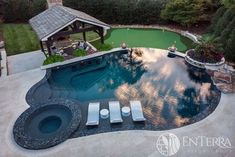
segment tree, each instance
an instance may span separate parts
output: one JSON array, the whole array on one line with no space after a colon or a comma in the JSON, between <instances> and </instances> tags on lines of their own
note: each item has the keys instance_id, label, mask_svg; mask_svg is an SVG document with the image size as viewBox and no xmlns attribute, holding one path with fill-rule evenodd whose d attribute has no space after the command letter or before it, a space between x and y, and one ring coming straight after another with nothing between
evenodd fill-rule
<instances>
[{"instance_id":1,"label":"tree","mask_svg":"<svg viewBox=\"0 0 235 157\"><path fill-rule=\"evenodd\" d=\"M211 19L211 24L209 28L210 31L213 32L217 23L221 17L222 17L226 10L226 8L224 7L220 7L213 16L212 21Z\"/></svg>"},{"instance_id":2,"label":"tree","mask_svg":"<svg viewBox=\"0 0 235 157\"><path fill-rule=\"evenodd\" d=\"M223 31L221 34L220 38L219 36L219 40L223 45L223 47L225 47L227 43L228 38L229 40L230 35L235 27L235 16L233 19L227 26Z\"/></svg>"},{"instance_id":3,"label":"tree","mask_svg":"<svg viewBox=\"0 0 235 157\"><path fill-rule=\"evenodd\" d=\"M222 32L231 21L235 15L235 13L233 9L231 8L229 9L227 9L223 15L218 21L215 27L214 32L215 37L216 37L220 36Z\"/></svg>"},{"instance_id":4,"label":"tree","mask_svg":"<svg viewBox=\"0 0 235 157\"><path fill-rule=\"evenodd\" d=\"M235 43L234 45L235 41L235 29L233 29L232 34L231 32L230 37L227 42L225 50L225 57L227 60L235 62Z\"/></svg>"},{"instance_id":5,"label":"tree","mask_svg":"<svg viewBox=\"0 0 235 157\"><path fill-rule=\"evenodd\" d=\"M46 0L3 0L2 4L3 6L3 16L5 21L8 22L25 22L29 20L32 17L46 9Z\"/></svg>"},{"instance_id":6,"label":"tree","mask_svg":"<svg viewBox=\"0 0 235 157\"><path fill-rule=\"evenodd\" d=\"M228 8L234 7L235 5L235 0L222 0L222 3Z\"/></svg>"},{"instance_id":7,"label":"tree","mask_svg":"<svg viewBox=\"0 0 235 157\"><path fill-rule=\"evenodd\" d=\"M218 2L218 0L175 0L170 0L166 5L165 9L161 11L161 17L164 19L173 21L185 26L190 26L200 21L206 21L210 20L210 17L212 13L213 13L215 8L217 7L218 3L216 3L216 7L213 1Z\"/></svg>"}]
</instances>

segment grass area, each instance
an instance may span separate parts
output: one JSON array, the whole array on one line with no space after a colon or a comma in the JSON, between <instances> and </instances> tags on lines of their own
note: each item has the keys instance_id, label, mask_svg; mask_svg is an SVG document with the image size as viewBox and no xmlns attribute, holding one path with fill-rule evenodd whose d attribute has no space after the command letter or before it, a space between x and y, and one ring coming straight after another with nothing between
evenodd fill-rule
<instances>
[{"instance_id":1,"label":"grass area","mask_svg":"<svg viewBox=\"0 0 235 157\"><path fill-rule=\"evenodd\" d=\"M154 29L126 28L120 28L116 29L112 29L108 31L108 33L105 38L105 43L110 44L114 47L120 47L121 43L126 43L128 47L146 47L155 48L166 49L170 46L172 46L175 42L175 44L179 51L184 52L189 49L194 47L193 42L189 39L180 35L180 34L174 32L163 30L158 29Z\"/></svg>"},{"instance_id":2,"label":"grass area","mask_svg":"<svg viewBox=\"0 0 235 157\"><path fill-rule=\"evenodd\" d=\"M91 32L86 32L86 40L89 41L99 38L99 35L97 33L90 31ZM79 34L74 34L70 36L72 40L77 40L75 41L83 40L83 34L81 33L77 33Z\"/></svg>"},{"instance_id":3,"label":"grass area","mask_svg":"<svg viewBox=\"0 0 235 157\"><path fill-rule=\"evenodd\" d=\"M0 28L3 33L7 55L13 55L40 49L40 47L38 39L35 33L29 24L2 24L1 23Z\"/></svg>"},{"instance_id":4,"label":"grass area","mask_svg":"<svg viewBox=\"0 0 235 157\"><path fill-rule=\"evenodd\" d=\"M107 51L112 49L114 47L112 45L107 43L101 44L101 42L102 41L98 40L96 41L95 41L91 43L97 50L102 51Z\"/></svg>"},{"instance_id":5,"label":"grass area","mask_svg":"<svg viewBox=\"0 0 235 157\"><path fill-rule=\"evenodd\" d=\"M100 51L104 51L109 50L115 47L120 47L121 43L125 42L129 47L148 47L166 49L174 43L178 49L178 50L183 52L188 49L194 47L192 44L193 42L187 38L183 37L178 34L173 32L154 29L128 29L125 28L121 29L113 29L109 30L107 35L105 37L105 45L101 45L100 40L98 40L91 43ZM40 49L39 42L37 37L35 33L32 29L29 24L0 24L0 30L3 31L3 34L6 46L6 50L8 55L13 55ZM99 37L97 33L93 32L87 32L86 35L88 41L96 39ZM83 40L81 32L77 34L71 35L71 39L76 40Z\"/></svg>"}]
</instances>

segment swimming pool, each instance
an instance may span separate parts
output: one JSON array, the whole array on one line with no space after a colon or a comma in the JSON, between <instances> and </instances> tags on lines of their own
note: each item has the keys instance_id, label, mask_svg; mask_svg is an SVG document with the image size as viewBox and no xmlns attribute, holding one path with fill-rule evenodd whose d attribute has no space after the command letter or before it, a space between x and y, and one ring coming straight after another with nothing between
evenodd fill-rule
<instances>
[{"instance_id":1,"label":"swimming pool","mask_svg":"<svg viewBox=\"0 0 235 157\"><path fill-rule=\"evenodd\" d=\"M177 33L169 31L158 29L150 29L130 28L116 28L109 30L106 36L105 37L105 43L109 43L110 44L114 47L120 47L121 43L125 43L130 47L146 47L155 48L166 49L170 46L175 43L175 44L179 51L185 52L185 51L194 47L194 42L189 39Z\"/></svg>"},{"instance_id":2,"label":"swimming pool","mask_svg":"<svg viewBox=\"0 0 235 157\"><path fill-rule=\"evenodd\" d=\"M82 119L77 130L71 137L76 137L112 131L129 130L163 130L181 127L198 121L206 117L215 109L219 102L220 98L220 91L214 86L210 77L204 70L194 68L186 64L183 59L178 57L172 58L167 57L167 53L154 49L147 49L142 49L143 53L141 57L135 56L131 57L122 52L116 52L101 58L85 61L57 69L52 69L47 72L47 76L30 90L27 95L27 101L32 106L39 103L43 104L43 102L49 99L59 98L75 100L79 102L81 110ZM125 106L129 106L129 100L141 100L143 108L144 114L147 119L145 123L133 123L131 116L123 117L123 123L114 125L109 124L109 119L100 119L100 123L98 127L94 127L90 128L85 125L87 117L88 102L101 102L101 109L108 108L108 101L113 100L117 100L121 102L121 107Z\"/></svg>"}]
</instances>

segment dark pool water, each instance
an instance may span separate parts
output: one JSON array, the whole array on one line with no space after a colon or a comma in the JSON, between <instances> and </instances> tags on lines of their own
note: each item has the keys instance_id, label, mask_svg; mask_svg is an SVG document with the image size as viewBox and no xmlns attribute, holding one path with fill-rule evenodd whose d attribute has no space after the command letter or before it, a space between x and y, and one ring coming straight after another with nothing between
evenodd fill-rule
<instances>
[{"instance_id":1,"label":"dark pool water","mask_svg":"<svg viewBox=\"0 0 235 157\"><path fill-rule=\"evenodd\" d=\"M62 129L66 129L67 126L72 118L71 114L69 110L63 107L57 107L53 105L47 107L45 107L36 112L29 116L31 117L28 119L24 130L28 133L27 134L33 137L42 138L46 138L50 136L56 136Z\"/></svg>"},{"instance_id":2,"label":"dark pool water","mask_svg":"<svg viewBox=\"0 0 235 157\"><path fill-rule=\"evenodd\" d=\"M88 135L98 133L131 129L144 130L163 130L175 128L190 124L198 121L209 115L216 107L220 99L220 93L213 84L211 79L207 73L203 70L194 68L186 64L183 59L178 57L172 58L167 57L167 53L152 49L143 49L144 53L141 57L134 57L130 58L123 54L117 52L112 55L108 55L104 58L79 63L58 69L52 69L49 78L45 81L39 82L36 87L31 90L29 98L35 102L42 102L48 99L57 98L74 99L82 103L81 107L82 115L82 120L78 130L74 133L73 137ZM121 106L129 106L129 100L140 100L142 104L145 117L147 119L145 123L133 123L131 117L123 117L123 124L111 125L108 118L104 120L100 119L100 123L98 127L92 127L88 128L85 126L87 115L88 102L101 102L101 109L108 108L108 100L117 100L121 102Z\"/></svg>"},{"instance_id":3,"label":"dark pool water","mask_svg":"<svg viewBox=\"0 0 235 157\"><path fill-rule=\"evenodd\" d=\"M60 125L61 127L62 119L61 121L60 117L54 116L50 116L44 119L40 122L38 128L39 126L39 131L40 129L41 133L47 134L45 133L52 133L59 129Z\"/></svg>"}]
</instances>

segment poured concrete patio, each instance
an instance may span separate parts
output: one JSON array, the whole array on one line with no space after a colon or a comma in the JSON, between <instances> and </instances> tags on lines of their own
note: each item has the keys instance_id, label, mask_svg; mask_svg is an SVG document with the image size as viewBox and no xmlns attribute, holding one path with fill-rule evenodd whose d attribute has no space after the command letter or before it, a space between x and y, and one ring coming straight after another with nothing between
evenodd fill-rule
<instances>
[{"instance_id":1,"label":"poured concrete patio","mask_svg":"<svg viewBox=\"0 0 235 157\"><path fill-rule=\"evenodd\" d=\"M34 51L30 52L7 57L8 67L8 73L9 75L18 73L23 72L34 69L39 68L43 65L43 61L44 61L46 57L45 56L41 50L37 50L39 51Z\"/></svg>"},{"instance_id":2,"label":"poured concrete patio","mask_svg":"<svg viewBox=\"0 0 235 157\"><path fill-rule=\"evenodd\" d=\"M88 157L103 157L107 156L122 157L140 157L149 156L147 157L163 156L158 151L156 147L157 137L164 133L174 133L181 140L184 136L195 137L199 136L214 137L221 137L228 138L232 144L232 148L223 149L217 146L211 147L192 146L188 147L181 146L179 152L174 156L185 157L191 156L221 157L219 156L233 157L235 153L235 136L234 132L235 128L235 94L222 94L221 100L215 111L205 119L191 125L176 129L165 131L128 131L107 133L78 138L70 139L61 144L51 148L43 150L26 150L17 145L13 139L12 130L14 123L20 114L29 107L26 102L25 98L26 94L30 87L44 77L45 71L38 69L11 75L5 78L0 78L0 137L0 157L23 157L27 156L54 157L72 156L81 157L85 156Z\"/></svg>"}]
</instances>

